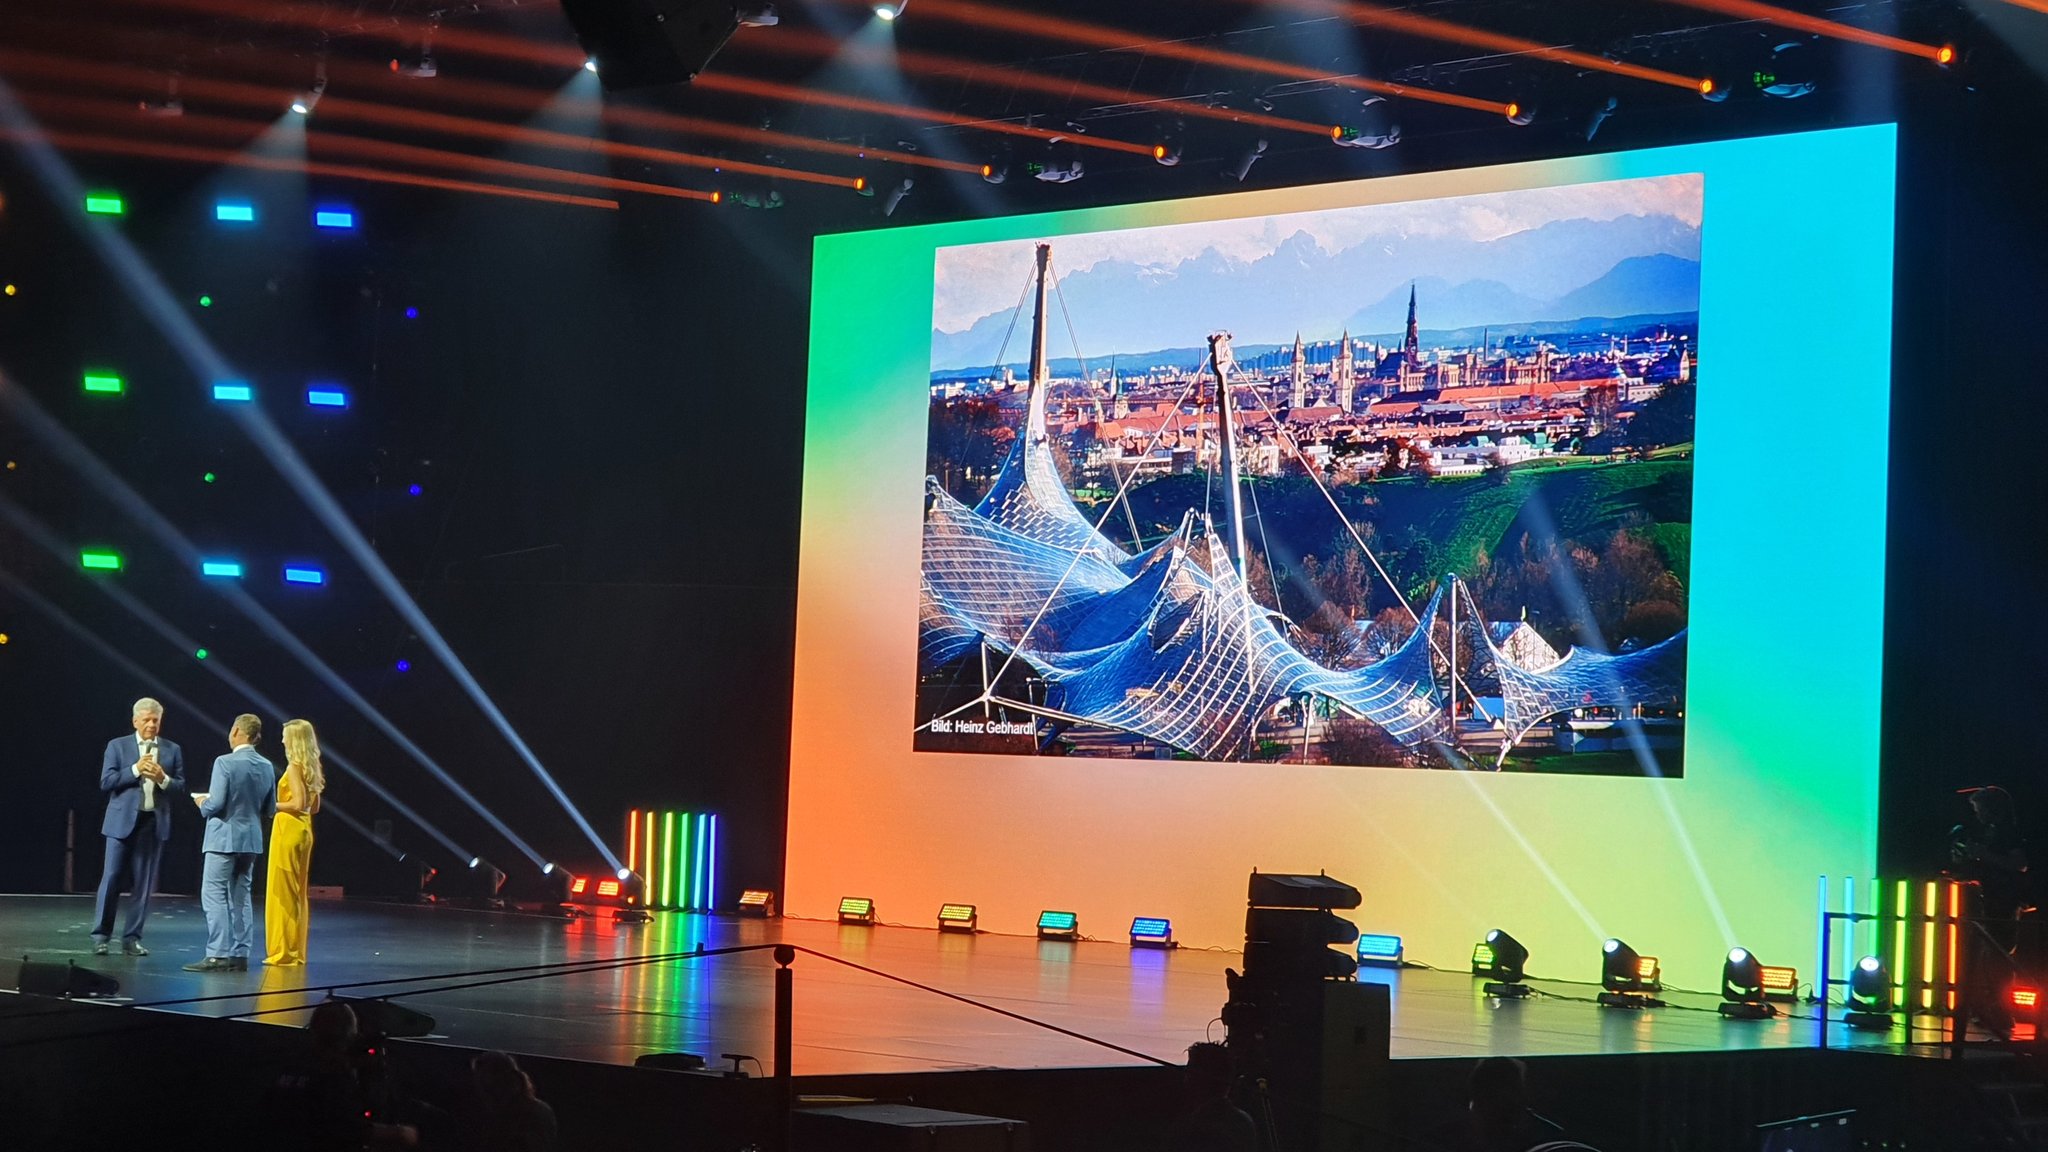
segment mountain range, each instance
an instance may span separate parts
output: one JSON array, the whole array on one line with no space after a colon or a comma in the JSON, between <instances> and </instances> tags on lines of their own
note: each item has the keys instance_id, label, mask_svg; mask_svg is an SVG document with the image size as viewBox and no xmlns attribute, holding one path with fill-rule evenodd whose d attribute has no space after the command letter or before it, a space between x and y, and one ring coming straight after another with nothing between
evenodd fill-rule
<instances>
[{"instance_id":1,"label":"mountain range","mask_svg":"<svg viewBox=\"0 0 2048 1152\"><path fill-rule=\"evenodd\" d=\"M1669 215L1635 215L1604 221L1569 219L1485 241L1445 235L1378 235L1331 254L1305 231L1284 238L1270 254L1250 261L1224 256L1213 247L1168 269L1112 259L1061 277L1061 290L1083 352L1091 362L1144 349L1172 349L1198 344L1214 329L1233 331L1236 345L1291 344L1297 331L1310 340L1331 340L1348 328L1354 336L1402 332L1412 284L1422 324L1436 330L1605 317L1692 313L1698 307L1699 229ZM931 362L934 372L988 366L996 359L1012 317L1005 311L982 317L964 332L934 331ZM1054 317L1049 349L1056 353L1073 351L1063 318ZM1020 361L1028 323L1020 323L1004 360Z\"/></svg>"}]
</instances>

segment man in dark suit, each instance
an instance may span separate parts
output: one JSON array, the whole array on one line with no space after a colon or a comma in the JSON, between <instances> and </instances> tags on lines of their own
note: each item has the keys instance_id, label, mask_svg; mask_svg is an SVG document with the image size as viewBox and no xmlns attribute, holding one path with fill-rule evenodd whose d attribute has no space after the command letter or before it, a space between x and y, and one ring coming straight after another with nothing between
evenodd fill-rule
<instances>
[{"instance_id":1,"label":"man in dark suit","mask_svg":"<svg viewBox=\"0 0 2048 1152\"><path fill-rule=\"evenodd\" d=\"M184 968L195 972L246 971L253 944L252 878L264 851L264 830L276 813L276 775L270 762L254 750L261 733L261 719L245 713L235 719L228 734L232 752L215 760L209 792L192 794L206 823L203 844L205 856L200 893L207 926L206 958Z\"/></svg>"},{"instance_id":2,"label":"man in dark suit","mask_svg":"<svg viewBox=\"0 0 2048 1152\"><path fill-rule=\"evenodd\" d=\"M156 885L163 843L171 836L171 795L185 789L182 755L179 745L159 737L164 707L154 699L144 698L134 703L131 720L136 734L110 740L103 754L99 788L109 796L101 830L106 842L103 872L97 892L92 938L96 955L108 954L123 871L129 873L130 906L122 937L122 952L134 956L148 955L140 940Z\"/></svg>"}]
</instances>

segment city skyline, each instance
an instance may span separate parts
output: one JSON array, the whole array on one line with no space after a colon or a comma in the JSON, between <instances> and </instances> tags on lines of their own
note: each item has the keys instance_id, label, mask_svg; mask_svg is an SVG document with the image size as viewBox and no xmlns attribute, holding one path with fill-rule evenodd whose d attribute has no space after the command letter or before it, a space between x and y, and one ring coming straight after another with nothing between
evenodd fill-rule
<instances>
[{"instance_id":1,"label":"city skyline","mask_svg":"<svg viewBox=\"0 0 2048 1152\"><path fill-rule=\"evenodd\" d=\"M1419 204L1383 205L1062 237L1054 264L1065 316L1049 333L1049 354L1094 360L1199 344L1209 330L1231 330L1241 344L1290 344L1298 333L1312 342L1397 332L1411 287L1423 296L1431 327L1441 330L1626 315L1691 313L1697 309L1702 180L1697 173L1453 198ZM936 253L932 369L936 373L1017 361L1021 342L1009 329L1018 287L1031 268L1030 241L942 248Z\"/></svg>"}]
</instances>

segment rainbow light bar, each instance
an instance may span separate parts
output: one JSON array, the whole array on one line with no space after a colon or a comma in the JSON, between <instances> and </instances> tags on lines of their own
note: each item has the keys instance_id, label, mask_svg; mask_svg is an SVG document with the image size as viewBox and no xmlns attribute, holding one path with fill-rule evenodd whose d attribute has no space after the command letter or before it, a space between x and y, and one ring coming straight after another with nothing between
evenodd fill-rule
<instances>
[{"instance_id":1,"label":"rainbow light bar","mask_svg":"<svg viewBox=\"0 0 2048 1152\"><path fill-rule=\"evenodd\" d=\"M978 921L976 906L968 904L949 904L943 904L938 914L938 925L941 931L966 932L974 932Z\"/></svg>"},{"instance_id":2,"label":"rainbow light bar","mask_svg":"<svg viewBox=\"0 0 2048 1152\"><path fill-rule=\"evenodd\" d=\"M1404 950L1402 938L1397 935L1360 933L1357 943L1357 958L1359 963L1383 966L1400 966Z\"/></svg>"},{"instance_id":3,"label":"rainbow light bar","mask_svg":"<svg viewBox=\"0 0 2048 1152\"><path fill-rule=\"evenodd\" d=\"M871 898L843 897L838 906L838 919L840 923L873 924L875 920L875 904Z\"/></svg>"},{"instance_id":4,"label":"rainbow light bar","mask_svg":"<svg viewBox=\"0 0 2048 1152\"><path fill-rule=\"evenodd\" d=\"M1078 934L1078 915L1070 911L1043 910L1037 922L1037 936L1042 939L1074 939Z\"/></svg>"},{"instance_id":5,"label":"rainbow light bar","mask_svg":"<svg viewBox=\"0 0 2048 1152\"><path fill-rule=\"evenodd\" d=\"M206 577L241 578L243 574L242 565L238 562L223 560L201 560L202 575Z\"/></svg>"},{"instance_id":6,"label":"rainbow light bar","mask_svg":"<svg viewBox=\"0 0 2048 1152\"><path fill-rule=\"evenodd\" d=\"M716 814L634 809L628 816L628 837L627 868L645 878L644 903L652 909L710 912L717 904L717 818Z\"/></svg>"},{"instance_id":7,"label":"rainbow light bar","mask_svg":"<svg viewBox=\"0 0 2048 1152\"><path fill-rule=\"evenodd\" d=\"M1141 947L1175 947L1171 930L1170 920L1165 918L1137 917L1132 922L1129 935L1132 946Z\"/></svg>"},{"instance_id":8,"label":"rainbow light bar","mask_svg":"<svg viewBox=\"0 0 2048 1152\"><path fill-rule=\"evenodd\" d=\"M118 571L123 567L123 559L117 552L98 550L85 550L80 553L80 562L82 567L89 570Z\"/></svg>"},{"instance_id":9,"label":"rainbow light bar","mask_svg":"<svg viewBox=\"0 0 2048 1152\"><path fill-rule=\"evenodd\" d=\"M83 375L83 390L89 393L110 394L122 394L126 388L122 377L109 373L100 373L88 372Z\"/></svg>"},{"instance_id":10,"label":"rainbow light bar","mask_svg":"<svg viewBox=\"0 0 2048 1152\"><path fill-rule=\"evenodd\" d=\"M212 396L215 401L224 402L248 402L253 400L253 389L246 381L232 380L215 381L212 387Z\"/></svg>"},{"instance_id":11,"label":"rainbow light bar","mask_svg":"<svg viewBox=\"0 0 2048 1152\"><path fill-rule=\"evenodd\" d=\"M216 203L216 220L222 222L251 223L255 222L255 211L253 205L246 203L222 201Z\"/></svg>"}]
</instances>

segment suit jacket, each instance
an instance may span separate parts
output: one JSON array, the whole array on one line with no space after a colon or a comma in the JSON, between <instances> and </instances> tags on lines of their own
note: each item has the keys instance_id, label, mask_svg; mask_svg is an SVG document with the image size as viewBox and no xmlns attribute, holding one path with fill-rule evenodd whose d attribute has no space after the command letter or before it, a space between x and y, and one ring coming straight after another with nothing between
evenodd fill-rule
<instances>
[{"instance_id":1,"label":"suit jacket","mask_svg":"<svg viewBox=\"0 0 2048 1152\"><path fill-rule=\"evenodd\" d=\"M272 764L250 745L244 745L215 760L210 789L199 813L207 820L202 850L223 853L261 853L264 849L264 829L276 813L276 780Z\"/></svg>"},{"instance_id":2,"label":"suit jacket","mask_svg":"<svg viewBox=\"0 0 2048 1152\"><path fill-rule=\"evenodd\" d=\"M109 795L102 826L103 836L121 839L132 835L142 808L143 781L134 774L133 767L141 760L139 737L133 733L109 741L104 752L99 787ZM176 743L159 738L157 742L157 761L168 777L156 790L156 832L160 841L170 839L172 805L167 799L185 789L182 751Z\"/></svg>"}]
</instances>

